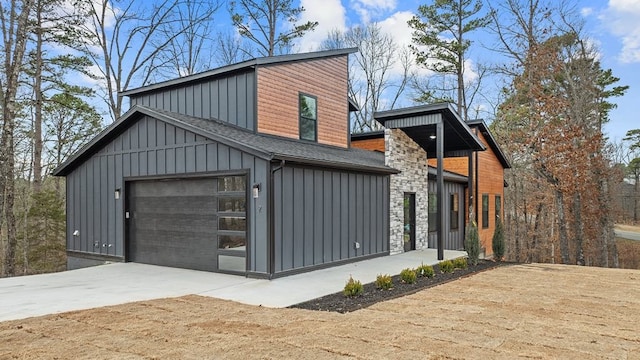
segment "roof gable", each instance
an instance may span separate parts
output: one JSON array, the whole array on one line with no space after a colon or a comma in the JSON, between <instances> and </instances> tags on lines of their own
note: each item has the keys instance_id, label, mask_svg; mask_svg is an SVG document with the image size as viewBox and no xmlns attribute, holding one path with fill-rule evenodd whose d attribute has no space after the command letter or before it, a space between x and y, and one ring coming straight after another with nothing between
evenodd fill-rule
<instances>
[{"instance_id":1,"label":"roof gable","mask_svg":"<svg viewBox=\"0 0 640 360\"><path fill-rule=\"evenodd\" d=\"M470 127L477 127L482 134L486 140L488 144L504 168L511 168L511 166L505 155L486 124L483 120L478 119L474 120L470 120L466 122Z\"/></svg>"},{"instance_id":2,"label":"roof gable","mask_svg":"<svg viewBox=\"0 0 640 360\"><path fill-rule=\"evenodd\" d=\"M385 173L393 173L397 171L384 165L384 155L371 151L356 149L349 149L306 142L269 135L259 134L215 120L198 118L169 112L136 105L118 120L104 130L57 168L53 171L53 175L64 177L133 124L139 116L146 115L225 145L266 160L281 160L307 164L352 170Z\"/></svg>"}]
</instances>

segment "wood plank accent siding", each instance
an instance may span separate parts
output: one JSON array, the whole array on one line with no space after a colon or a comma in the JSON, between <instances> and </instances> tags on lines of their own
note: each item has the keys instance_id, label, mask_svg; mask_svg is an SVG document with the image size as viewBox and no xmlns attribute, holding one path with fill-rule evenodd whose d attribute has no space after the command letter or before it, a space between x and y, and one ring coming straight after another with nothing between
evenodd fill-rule
<instances>
[{"instance_id":1,"label":"wood plank accent siding","mask_svg":"<svg viewBox=\"0 0 640 360\"><path fill-rule=\"evenodd\" d=\"M349 127L348 128L347 55L336 57L272 65L259 67L257 71L257 104L258 132L299 139L299 105L298 94L302 92L317 97L317 139L319 143L344 147L348 147Z\"/></svg>"},{"instance_id":2,"label":"wood plank accent siding","mask_svg":"<svg viewBox=\"0 0 640 360\"><path fill-rule=\"evenodd\" d=\"M212 175L225 170L248 172L247 182L267 184L269 163L264 160L147 116L135 120L132 125L67 176L67 250L95 255L124 256L124 228L125 178L148 178L199 174L203 176ZM259 198L252 200L247 209L250 257L249 271L267 273L267 211L268 187L263 186ZM120 189L121 195L119 201L114 198L114 189ZM79 236L73 236L74 230L79 230Z\"/></svg>"},{"instance_id":3,"label":"wood plank accent siding","mask_svg":"<svg viewBox=\"0 0 640 360\"><path fill-rule=\"evenodd\" d=\"M351 143L351 147L356 148L365 149L363 150L379 151L384 153L385 149L385 144L383 135L379 138L358 140L352 139Z\"/></svg>"}]
</instances>

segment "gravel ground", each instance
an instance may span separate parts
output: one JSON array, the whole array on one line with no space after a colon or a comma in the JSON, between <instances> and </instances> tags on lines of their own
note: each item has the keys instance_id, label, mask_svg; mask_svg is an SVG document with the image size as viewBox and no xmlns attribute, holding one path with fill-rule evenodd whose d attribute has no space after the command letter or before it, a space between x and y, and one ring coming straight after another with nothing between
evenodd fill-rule
<instances>
[{"instance_id":1,"label":"gravel ground","mask_svg":"<svg viewBox=\"0 0 640 360\"><path fill-rule=\"evenodd\" d=\"M640 359L640 271L532 264L501 267L345 314L297 309L275 309L244 305L228 301L196 296L154 300L0 323L0 359L340 359L512 359L516 358L553 359Z\"/></svg>"}]
</instances>

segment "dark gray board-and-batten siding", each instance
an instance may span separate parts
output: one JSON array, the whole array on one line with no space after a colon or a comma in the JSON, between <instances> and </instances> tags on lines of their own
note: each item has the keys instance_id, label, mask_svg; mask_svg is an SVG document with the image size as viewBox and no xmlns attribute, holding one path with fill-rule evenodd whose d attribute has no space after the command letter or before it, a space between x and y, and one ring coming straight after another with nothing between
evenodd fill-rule
<instances>
[{"instance_id":1,"label":"dark gray board-and-batten siding","mask_svg":"<svg viewBox=\"0 0 640 360\"><path fill-rule=\"evenodd\" d=\"M444 181L444 213L443 213L445 228L443 232L444 238L444 249L451 250L461 250L464 248L465 222L464 216L465 216L464 202L465 194L465 188L464 184L450 181ZM458 229L451 230L451 194L458 193ZM437 248L438 232L430 229L428 237L428 246L433 249ZM437 184L435 180L429 180L428 185L430 194L437 194Z\"/></svg>"},{"instance_id":2,"label":"dark gray board-and-batten siding","mask_svg":"<svg viewBox=\"0 0 640 360\"><path fill-rule=\"evenodd\" d=\"M339 261L344 261L358 257L385 254L389 252L389 175L380 175L340 171L307 167L294 167L286 166L274 174L274 185L275 269L275 273ZM356 249L356 242L360 245Z\"/></svg>"},{"instance_id":3,"label":"dark gray board-and-batten siding","mask_svg":"<svg viewBox=\"0 0 640 360\"><path fill-rule=\"evenodd\" d=\"M67 250L84 254L105 255L124 259L124 218L125 180L145 179L187 176L209 176L222 173L249 173L248 183L267 183L269 162L147 116L141 118L75 169L67 177ZM250 267L249 271L267 272L267 232L263 230L267 228L266 210L259 212L255 209L267 207L267 189L265 188L258 199L251 199L248 210L249 224L248 232ZM117 201L113 192L119 188L122 195ZM78 237L73 235L76 229L79 233Z\"/></svg>"},{"instance_id":4,"label":"dark gray board-and-batten siding","mask_svg":"<svg viewBox=\"0 0 640 360\"><path fill-rule=\"evenodd\" d=\"M160 89L142 93L129 95L131 106L142 105L149 107L206 119L213 118L253 131L256 126L255 116L256 106L256 86L255 71L234 74L227 74L223 77L203 80L189 84L183 84L178 87Z\"/></svg>"},{"instance_id":5,"label":"dark gray board-and-batten siding","mask_svg":"<svg viewBox=\"0 0 640 360\"><path fill-rule=\"evenodd\" d=\"M67 249L71 258L80 261L85 254L125 261L125 219L126 181L189 177L202 177L226 174L248 174L247 185L261 184L260 196L256 199L250 197L247 210L249 272L269 274L269 261L274 260L274 273L301 269L364 256L388 254L389 208L389 175L347 171L315 167L292 166L288 163L273 173L274 179L274 250L272 259L269 246L269 179L271 168L269 161L241 151L145 115L130 118L130 126L67 175ZM114 193L117 188L121 191L120 199L115 199ZM278 162L273 164L274 169L278 168ZM79 236L72 235L76 229Z\"/></svg>"}]
</instances>

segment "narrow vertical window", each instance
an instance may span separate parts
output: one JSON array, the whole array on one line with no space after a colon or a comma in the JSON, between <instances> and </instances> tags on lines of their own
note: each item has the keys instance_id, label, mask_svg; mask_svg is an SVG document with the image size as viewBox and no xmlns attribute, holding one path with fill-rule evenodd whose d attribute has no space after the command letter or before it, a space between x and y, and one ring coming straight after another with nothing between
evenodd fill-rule
<instances>
[{"instance_id":1,"label":"narrow vertical window","mask_svg":"<svg viewBox=\"0 0 640 360\"><path fill-rule=\"evenodd\" d=\"M483 194L482 197L482 228L488 228L489 226L489 195L487 194Z\"/></svg>"},{"instance_id":2,"label":"narrow vertical window","mask_svg":"<svg viewBox=\"0 0 640 360\"><path fill-rule=\"evenodd\" d=\"M457 230L459 227L459 194L457 193L451 193L450 196L450 229L453 230Z\"/></svg>"},{"instance_id":3,"label":"narrow vertical window","mask_svg":"<svg viewBox=\"0 0 640 360\"><path fill-rule=\"evenodd\" d=\"M497 195L496 193L495 198L495 217L496 221L502 216L501 209L501 195Z\"/></svg>"},{"instance_id":4,"label":"narrow vertical window","mask_svg":"<svg viewBox=\"0 0 640 360\"><path fill-rule=\"evenodd\" d=\"M431 192L428 196L428 228L429 232L433 232L437 231L438 227L437 214L438 210L437 199L437 194Z\"/></svg>"},{"instance_id":5,"label":"narrow vertical window","mask_svg":"<svg viewBox=\"0 0 640 360\"><path fill-rule=\"evenodd\" d=\"M299 125L300 139L312 141L317 141L317 98L313 96L300 93L299 96L299 107L300 121Z\"/></svg>"}]
</instances>

